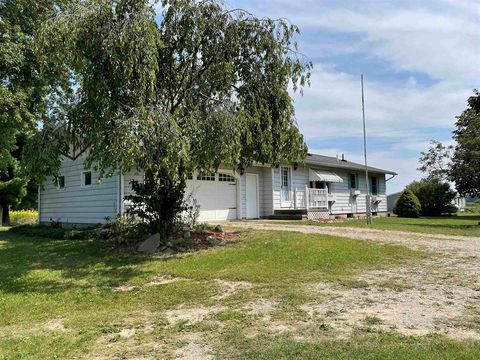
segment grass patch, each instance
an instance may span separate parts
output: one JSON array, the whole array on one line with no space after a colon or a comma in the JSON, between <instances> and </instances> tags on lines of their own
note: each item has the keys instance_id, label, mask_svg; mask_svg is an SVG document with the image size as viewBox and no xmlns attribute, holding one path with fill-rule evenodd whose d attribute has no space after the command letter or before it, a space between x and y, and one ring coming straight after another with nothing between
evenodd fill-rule
<instances>
[{"instance_id":1,"label":"grass patch","mask_svg":"<svg viewBox=\"0 0 480 360\"><path fill-rule=\"evenodd\" d=\"M413 251L405 247L396 245L385 245L367 241L358 241L350 239L314 234L303 234L288 232L265 231L263 232L251 232L241 243L225 248L219 248L193 255L184 257L164 265L163 270L169 274L175 276L208 280L217 278L258 283L291 283L321 280L330 280L349 279L362 270L396 264L413 257L422 257L421 253Z\"/></svg>"},{"instance_id":2,"label":"grass patch","mask_svg":"<svg viewBox=\"0 0 480 360\"><path fill-rule=\"evenodd\" d=\"M320 226L351 227L367 228L368 227L375 229L404 231L424 233L452 235L469 236L480 236L480 215L476 214L460 214L462 215L440 217L420 218L402 218L394 216L388 217L375 217L371 226L367 225L364 219L347 220L342 222L326 223L311 221L280 222L280 223L301 224ZM275 223L280 224L277 220Z\"/></svg>"},{"instance_id":3,"label":"grass patch","mask_svg":"<svg viewBox=\"0 0 480 360\"><path fill-rule=\"evenodd\" d=\"M240 359L260 359L264 360L291 359L361 359L408 360L412 359L421 360L444 359L478 359L480 355L480 342L457 342L442 336L410 337L390 334L385 334L365 336L358 336L345 340L336 340L330 341L322 340L313 342L307 341L299 341L287 335L276 337L263 337L259 339L250 339L236 335L232 332L224 337L225 341L229 343L219 355L219 358ZM229 349L235 349L235 352L227 352Z\"/></svg>"},{"instance_id":4,"label":"grass patch","mask_svg":"<svg viewBox=\"0 0 480 360\"><path fill-rule=\"evenodd\" d=\"M211 316L228 330L237 326L249 328L254 318L241 309L258 297L270 298L279 304L279 314L274 314L277 319L292 317L297 306L310 300L305 289L311 281L338 281L355 286L354 278L361 271L417 261L424 255L401 246L380 244L315 234L302 234L290 232L246 232L238 242L229 246L166 258L129 254L112 251L108 244L101 241L54 239L36 236L27 236L0 229L0 358L38 359L69 358L82 354L115 351L98 343L99 338L106 337L118 344L120 357L128 353L128 347L119 333L122 329L141 327L148 323L155 324L155 330L150 334L138 333L134 336L138 341L168 343L177 332L199 331L207 332L215 338L223 337L222 333L206 321L195 324L187 322L172 326L166 322L164 310L181 308L207 308L220 304L227 308L221 312ZM214 300L223 291L215 279L248 281L254 284L254 290L245 290L223 300ZM148 285L154 280L169 275L186 279L159 285ZM61 329L52 329L47 326L52 320L61 324ZM269 356L278 350L272 349L261 355Z\"/></svg>"},{"instance_id":5,"label":"grass patch","mask_svg":"<svg viewBox=\"0 0 480 360\"><path fill-rule=\"evenodd\" d=\"M368 325L372 326L373 325L378 325L383 323L382 319L377 316L373 316L369 315L371 316L366 316L364 320L365 324Z\"/></svg>"}]
</instances>

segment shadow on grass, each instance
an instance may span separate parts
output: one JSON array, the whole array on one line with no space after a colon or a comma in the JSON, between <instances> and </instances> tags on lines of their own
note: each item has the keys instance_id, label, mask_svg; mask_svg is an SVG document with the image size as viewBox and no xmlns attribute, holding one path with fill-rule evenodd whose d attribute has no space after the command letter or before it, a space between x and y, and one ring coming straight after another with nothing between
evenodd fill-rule
<instances>
[{"instance_id":1,"label":"shadow on grass","mask_svg":"<svg viewBox=\"0 0 480 360\"><path fill-rule=\"evenodd\" d=\"M112 250L106 243L99 241L75 240L56 240L16 235L3 230L0 234L0 289L5 292L14 293L32 292L41 293L54 293L68 290L109 287L120 285L139 275L147 274L145 270L140 270L140 265L151 260L147 256L127 254Z\"/></svg>"},{"instance_id":2,"label":"shadow on grass","mask_svg":"<svg viewBox=\"0 0 480 360\"><path fill-rule=\"evenodd\" d=\"M480 215L476 214L469 215L465 214L461 214L461 215L448 216L428 217L421 217L420 220L424 219L429 220L437 220L441 221L442 220L451 220L470 221L480 221Z\"/></svg>"}]
</instances>

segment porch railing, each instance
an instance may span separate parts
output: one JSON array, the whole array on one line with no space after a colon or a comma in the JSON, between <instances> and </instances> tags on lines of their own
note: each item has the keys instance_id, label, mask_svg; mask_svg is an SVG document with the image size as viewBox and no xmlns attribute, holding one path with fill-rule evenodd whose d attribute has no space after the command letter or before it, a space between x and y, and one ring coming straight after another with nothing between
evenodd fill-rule
<instances>
[{"instance_id":1,"label":"porch railing","mask_svg":"<svg viewBox=\"0 0 480 360\"><path fill-rule=\"evenodd\" d=\"M306 187L304 188L298 188L294 190L294 209L328 209L329 196L332 194L328 194L328 189L314 189Z\"/></svg>"}]
</instances>

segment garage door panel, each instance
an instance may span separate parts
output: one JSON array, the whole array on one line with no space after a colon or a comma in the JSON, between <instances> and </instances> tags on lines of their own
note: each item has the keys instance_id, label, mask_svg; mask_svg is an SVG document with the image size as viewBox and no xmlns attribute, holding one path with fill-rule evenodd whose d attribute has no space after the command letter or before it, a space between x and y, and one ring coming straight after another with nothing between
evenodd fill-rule
<instances>
[{"instance_id":1,"label":"garage door panel","mask_svg":"<svg viewBox=\"0 0 480 360\"><path fill-rule=\"evenodd\" d=\"M237 189L236 184L227 182L219 182L217 176L215 181L201 181L191 180L187 181L187 187L186 196L191 194L193 198L195 198L200 208L199 221L237 219L236 200Z\"/></svg>"}]
</instances>

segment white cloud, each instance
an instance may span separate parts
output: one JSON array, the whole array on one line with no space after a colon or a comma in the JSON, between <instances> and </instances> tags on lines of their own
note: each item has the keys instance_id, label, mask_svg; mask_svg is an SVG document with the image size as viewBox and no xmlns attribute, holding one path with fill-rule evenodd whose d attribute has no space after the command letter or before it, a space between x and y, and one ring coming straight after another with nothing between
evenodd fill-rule
<instances>
[{"instance_id":1,"label":"white cloud","mask_svg":"<svg viewBox=\"0 0 480 360\"><path fill-rule=\"evenodd\" d=\"M365 101L367 124L370 136L386 138L404 138L422 134L422 130L432 128L440 128L449 129L453 127L455 118L466 106L466 99L472 92L459 84L444 81L427 88L411 86L391 86L387 84L371 81L366 77L365 88ZM321 64L317 64L312 75L312 86L305 90L305 96L295 96L297 118L303 131L307 134L307 139L314 140L328 139L340 136L345 137L362 135L361 88L359 76L343 73L330 68L324 68Z\"/></svg>"}]
</instances>

